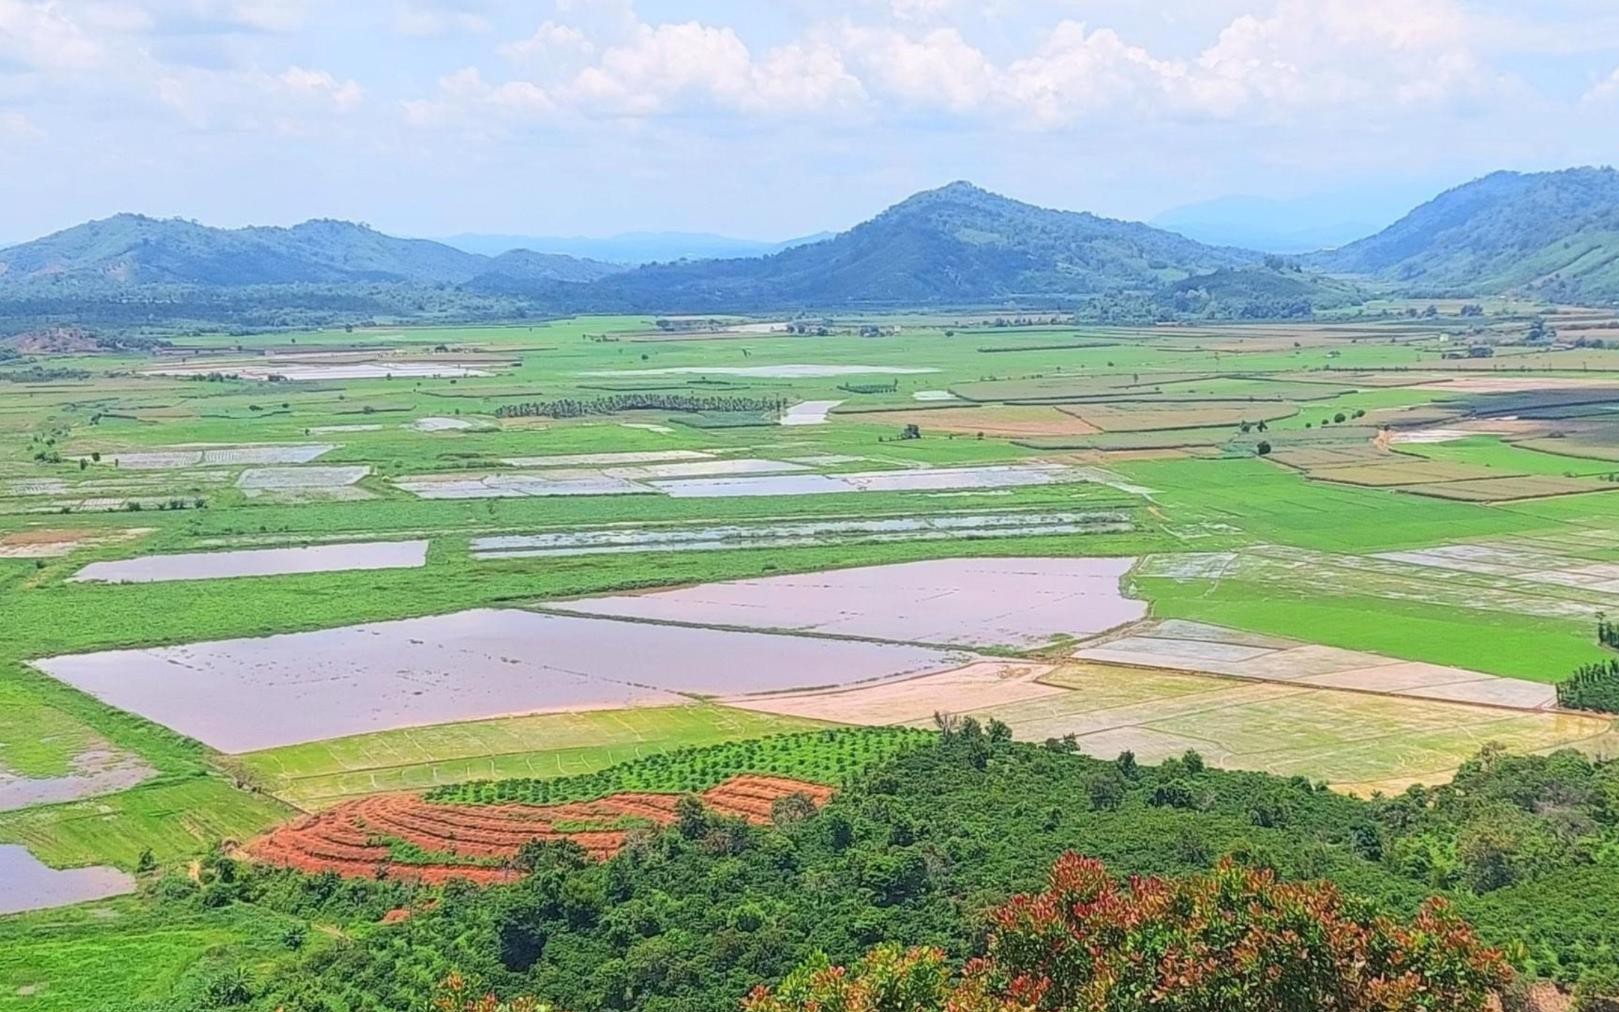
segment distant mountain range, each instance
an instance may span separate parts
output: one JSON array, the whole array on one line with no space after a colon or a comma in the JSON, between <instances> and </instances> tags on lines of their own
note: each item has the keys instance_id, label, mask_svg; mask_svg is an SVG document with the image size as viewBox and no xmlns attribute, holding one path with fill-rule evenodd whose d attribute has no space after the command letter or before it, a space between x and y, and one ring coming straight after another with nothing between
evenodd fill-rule
<instances>
[{"instance_id":1,"label":"distant mountain range","mask_svg":"<svg viewBox=\"0 0 1619 1012\"><path fill-rule=\"evenodd\" d=\"M705 233L673 232L630 232L607 237L580 237L467 234L452 236L439 241L467 252L495 255L508 250L521 249L569 256L628 266L688 259L722 259L765 256L790 248L830 238L834 233L827 232L776 242L741 239Z\"/></svg>"},{"instance_id":2,"label":"distant mountain range","mask_svg":"<svg viewBox=\"0 0 1619 1012\"><path fill-rule=\"evenodd\" d=\"M1321 270L1385 279L1421 291L1477 294L1519 291L1561 301L1619 301L1619 173L1611 168L1578 168L1545 173L1498 172L1445 192L1378 233L1329 252L1312 255L1305 262Z\"/></svg>"},{"instance_id":3,"label":"distant mountain range","mask_svg":"<svg viewBox=\"0 0 1619 1012\"><path fill-rule=\"evenodd\" d=\"M623 268L571 257L513 251L494 257L469 253L432 241L391 237L362 225L323 218L290 227L214 228L179 219L156 219L134 214L120 214L0 250L0 286L47 285L54 287L172 285L215 287L293 284L340 284L362 282L453 284L471 282L486 274L508 279L585 282L598 279Z\"/></svg>"},{"instance_id":4,"label":"distant mountain range","mask_svg":"<svg viewBox=\"0 0 1619 1012\"><path fill-rule=\"evenodd\" d=\"M429 240L395 238L354 223L319 219L289 228L214 229L184 220L119 215L0 250L0 321L25 318L37 325L186 321L194 325L279 326L374 318L480 319L576 312L660 313L1003 306L1073 307L1109 318L1294 317L1360 300L1359 278L1422 294L1486 294L1519 290L1568 301L1619 301L1619 174L1608 168L1536 174L1497 173L1447 192L1376 235L1290 262L1237 246L1209 244L1149 225L1029 205L959 182L914 195L846 232L761 255L656 262L634 267L550 251L514 249L491 255ZM663 238L690 253L700 237Z\"/></svg>"},{"instance_id":5,"label":"distant mountain range","mask_svg":"<svg viewBox=\"0 0 1619 1012\"><path fill-rule=\"evenodd\" d=\"M1263 256L1249 251L1208 246L1146 225L1036 207L993 194L963 181L911 197L844 233L769 256L642 266L592 286L603 307L665 306L678 311L717 311L730 306L791 308L977 304L1153 291L1196 274L1257 264Z\"/></svg>"}]
</instances>

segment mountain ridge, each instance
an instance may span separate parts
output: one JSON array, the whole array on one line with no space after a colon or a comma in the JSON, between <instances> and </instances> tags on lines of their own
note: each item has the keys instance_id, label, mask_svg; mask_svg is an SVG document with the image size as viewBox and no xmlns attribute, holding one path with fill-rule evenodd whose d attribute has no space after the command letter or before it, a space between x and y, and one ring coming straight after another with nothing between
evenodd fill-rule
<instances>
[{"instance_id":1,"label":"mountain ridge","mask_svg":"<svg viewBox=\"0 0 1619 1012\"><path fill-rule=\"evenodd\" d=\"M1619 300L1619 172L1610 167L1587 167L1535 173L1497 171L1447 190L1419 206L1382 231L1339 248L1305 257L1306 264L1326 271L1367 276L1429 290L1474 294L1520 292L1558 301Z\"/></svg>"}]
</instances>

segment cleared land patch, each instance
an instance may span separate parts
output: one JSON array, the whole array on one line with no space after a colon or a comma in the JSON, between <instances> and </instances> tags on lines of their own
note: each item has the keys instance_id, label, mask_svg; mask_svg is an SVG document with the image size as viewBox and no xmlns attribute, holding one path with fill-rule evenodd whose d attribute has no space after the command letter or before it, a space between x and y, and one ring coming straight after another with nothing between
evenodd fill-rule
<instances>
[{"instance_id":1,"label":"cleared land patch","mask_svg":"<svg viewBox=\"0 0 1619 1012\"><path fill-rule=\"evenodd\" d=\"M69 579L73 581L140 583L361 570L416 568L425 565L429 541L413 541L330 544L293 548L275 548L151 555L132 559L90 563Z\"/></svg>"},{"instance_id":2,"label":"cleared land patch","mask_svg":"<svg viewBox=\"0 0 1619 1012\"><path fill-rule=\"evenodd\" d=\"M520 850L529 842L570 840L599 861L619 852L633 829L673 824L680 795L655 793L618 793L594 800L545 805L468 806L430 803L414 795L381 795L353 801L283 826L246 846L246 853L256 860L312 873L329 871L351 877L387 877L434 883L456 878L482 884L514 881L524 873L514 864ZM834 793L830 787L778 777L739 774L701 794L704 805L722 816L740 817L755 824L768 824L775 800L801 794L817 805L826 803Z\"/></svg>"},{"instance_id":3,"label":"cleared land patch","mask_svg":"<svg viewBox=\"0 0 1619 1012\"><path fill-rule=\"evenodd\" d=\"M1073 414L1052 406L1030 405L1003 405L999 406L937 408L922 410L847 411L838 413L837 419L898 427L914 423L925 433L937 432L1010 438L1025 437L1091 435L1100 430Z\"/></svg>"}]
</instances>

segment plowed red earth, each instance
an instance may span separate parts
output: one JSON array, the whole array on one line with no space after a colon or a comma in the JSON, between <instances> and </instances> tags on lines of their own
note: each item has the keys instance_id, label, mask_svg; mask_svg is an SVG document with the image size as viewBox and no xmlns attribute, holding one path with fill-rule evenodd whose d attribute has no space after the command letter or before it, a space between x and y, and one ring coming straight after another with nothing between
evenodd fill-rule
<instances>
[{"instance_id":1,"label":"plowed red earth","mask_svg":"<svg viewBox=\"0 0 1619 1012\"><path fill-rule=\"evenodd\" d=\"M372 878L380 875L429 883L461 878L481 885L512 881L521 874L510 862L530 840L571 839L595 859L606 859L622 848L629 831L620 825L626 820L639 820L662 826L673 823L678 794L623 793L592 801L549 805L466 806L433 804L412 793L370 796L291 822L249 843L245 852L255 860L312 873L330 871L346 876ZM806 795L819 807L834 794L830 787L778 777L741 774L700 795L705 805L717 814L742 818L755 824L768 824L775 800L796 794ZM403 862L393 860L389 842L407 843L443 861Z\"/></svg>"}]
</instances>

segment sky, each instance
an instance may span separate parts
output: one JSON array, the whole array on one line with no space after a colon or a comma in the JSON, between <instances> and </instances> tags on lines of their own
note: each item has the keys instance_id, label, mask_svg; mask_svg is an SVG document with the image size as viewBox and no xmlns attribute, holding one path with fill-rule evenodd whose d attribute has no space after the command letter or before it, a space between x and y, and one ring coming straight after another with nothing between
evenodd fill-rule
<instances>
[{"instance_id":1,"label":"sky","mask_svg":"<svg viewBox=\"0 0 1619 1012\"><path fill-rule=\"evenodd\" d=\"M1248 195L1298 201L1323 213L1390 218L1425 197L1497 168L1533 170L1619 161L1619 4L1606 0L480 0L0 0L0 241L16 241L124 210L221 225L284 224L319 216L360 220L391 233L432 236L468 232L603 235L632 230L684 230L773 239L847 227L913 192L961 179L1034 203L1140 220L1213 198Z\"/></svg>"}]
</instances>

